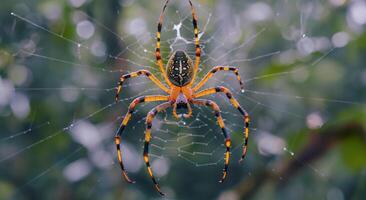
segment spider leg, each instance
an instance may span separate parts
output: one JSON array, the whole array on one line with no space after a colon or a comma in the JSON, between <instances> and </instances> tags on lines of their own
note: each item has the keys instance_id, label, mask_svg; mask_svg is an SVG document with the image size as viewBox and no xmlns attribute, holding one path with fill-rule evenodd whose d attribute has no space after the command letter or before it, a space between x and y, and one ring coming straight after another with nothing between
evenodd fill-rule
<instances>
[{"instance_id":1,"label":"spider leg","mask_svg":"<svg viewBox=\"0 0 366 200\"><path fill-rule=\"evenodd\" d=\"M156 39L157 39L156 44L156 49L155 53L157 64L159 67L159 68L163 75L165 80L171 88L172 85L168 78L166 71L164 68L161 53L160 49L161 43L160 45L161 38L162 22L163 24L164 14L165 10L169 1L170 0L166 0L166 1L160 14L160 15L157 28Z\"/></svg>"},{"instance_id":2,"label":"spider leg","mask_svg":"<svg viewBox=\"0 0 366 200\"><path fill-rule=\"evenodd\" d=\"M163 196L164 196L164 193L162 193L158 183L157 182L153 174L152 170L150 166L149 159L149 145L151 138L151 134L152 122L157 113L162 111L166 109L172 105L170 102L166 102L166 103L161 104L152 109L148 114L146 120L146 124L145 139L143 156L148 170L148 172L152 180L157 191Z\"/></svg>"},{"instance_id":3,"label":"spider leg","mask_svg":"<svg viewBox=\"0 0 366 200\"><path fill-rule=\"evenodd\" d=\"M228 89L224 87L220 86L218 87L206 89L194 94L192 98L196 98L220 92L225 93L226 96L229 100L232 105L239 110L239 112L243 115L244 119L245 126L244 129L244 138L245 136L244 143L242 153L242 155L239 161L240 162L244 159L245 155L246 155L248 142L249 132L249 123L250 119L248 113L242 108L238 102L233 96L229 89Z\"/></svg>"},{"instance_id":4,"label":"spider leg","mask_svg":"<svg viewBox=\"0 0 366 200\"><path fill-rule=\"evenodd\" d=\"M227 175L228 168L230 156L231 140L230 134L226 131L224 123L220 113L221 112L219 107L214 101L203 99L196 99L192 100L192 103L198 105L204 105L209 106L214 110L216 118L219 125L222 130L223 134L225 138L226 153L225 154L225 165L223 171L223 175L221 179L220 178L220 183L222 183L225 179Z\"/></svg>"},{"instance_id":5,"label":"spider leg","mask_svg":"<svg viewBox=\"0 0 366 200\"><path fill-rule=\"evenodd\" d=\"M199 66L200 62L201 51L199 43L199 39L198 34L199 33L198 26L198 18L194 7L191 1L192 0L189 0L189 3L191 7L192 17L192 22L194 29L195 47L196 51L195 52L196 57L195 60L194 71L192 81L192 85L194 81L197 73L198 71Z\"/></svg>"},{"instance_id":6,"label":"spider leg","mask_svg":"<svg viewBox=\"0 0 366 200\"><path fill-rule=\"evenodd\" d=\"M146 70L141 70L127 74L125 74L120 77L120 81L118 82L118 86L116 91L116 95L115 98L117 102L119 98L119 94L122 88L122 86L125 80L131 78L137 77L143 75L147 76L152 82L156 84L156 85L167 93L169 94L170 92L170 90L165 86L150 72Z\"/></svg>"},{"instance_id":7,"label":"spider leg","mask_svg":"<svg viewBox=\"0 0 366 200\"><path fill-rule=\"evenodd\" d=\"M134 183L134 181L129 178L123 164L122 158L121 147L120 149L121 140L121 136L126 126L129 121L131 116L134 111L135 107L140 103L147 102L161 101L165 101L168 100L168 96L153 95L151 96L142 96L135 99L132 102L129 106L126 116L124 117L122 122L115 136L115 142L117 150L118 161L122 171L122 174L125 180L130 183Z\"/></svg>"},{"instance_id":8,"label":"spider leg","mask_svg":"<svg viewBox=\"0 0 366 200\"><path fill-rule=\"evenodd\" d=\"M232 71L236 76L242 90L243 90L244 86L240 76L238 72L238 68L234 67L226 66L215 66L211 71L207 73L203 79L193 88L194 93L195 92L203 86L216 72L221 71Z\"/></svg>"}]
</instances>

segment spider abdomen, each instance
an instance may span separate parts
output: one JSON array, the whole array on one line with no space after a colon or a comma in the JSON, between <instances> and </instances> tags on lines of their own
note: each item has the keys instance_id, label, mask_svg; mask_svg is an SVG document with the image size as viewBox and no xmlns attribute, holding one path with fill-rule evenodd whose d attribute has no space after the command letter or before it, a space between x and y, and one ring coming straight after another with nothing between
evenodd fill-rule
<instances>
[{"instance_id":1,"label":"spider abdomen","mask_svg":"<svg viewBox=\"0 0 366 200\"><path fill-rule=\"evenodd\" d=\"M167 69L167 74L170 81L176 86L177 86L181 87L186 85L191 82L193 75L193 63L189 56L183 51L177 51L173 53L168 62Z\"/></svg>"}]
</instances>

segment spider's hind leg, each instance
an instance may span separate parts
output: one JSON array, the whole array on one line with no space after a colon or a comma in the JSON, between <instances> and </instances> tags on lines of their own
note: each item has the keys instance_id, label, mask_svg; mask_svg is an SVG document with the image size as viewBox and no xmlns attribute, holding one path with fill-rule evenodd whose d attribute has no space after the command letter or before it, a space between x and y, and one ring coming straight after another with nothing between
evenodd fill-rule
<instances>
[{"instance_id":1,"label":"spider's hind leg","mask_svg":"<svg viewBox=\"0 0 366 200\"><path fill-rule=\"evenodd\" d=\"M189 0L189 3L191 7L192 18L192 22L194 30L194 35L195 51L195 56L194 72L192 80L192 84L194 83L198 70L200 62L201 53L201 49L199 43L199 38L198 33L199 35L198 24L198 17L196 13L195 9L191 1L192 0Z\"/></svg>"},{"instance_id":2,"label":"spider's hind leg","mask_svg":"<svg viewBox=\"0 0 366 200\"><path fill-rule=\"evenodd\" d=\"M225 179L227 177L227 173L229 164L230 155L231 141L231 137L229 133L228 133L226 129L220 112L221 112L219 107L214 101L203 99L196 99L192 100L192 103L198 105L205 105L210 107L214 110L217 121L221 129L222 129L223 135L225 138L225 144L226 150L224 160L225 158L225 165L223 171L223 175L221 179L220 178L220 183L222 183Z\"/></svg>"},{"instance_id":3,"label":"spider's hind leg","mask_svg":"<svg viewBox=\"0 0 366 200\"><path fill-rule=\"evenodd\" d=\"M168 4L169 0L166 0L166 1L164 4L162 11L161 11L158 23L156 37L156 45L155 54L157 65L158 65L161 72L162 73L165 80L168 84L171 88L171 84L172 85L168 78L166 71L163 64L161 52L161 34L163 21L164 17L164 13Z\"/></svg>"}]
</instances>

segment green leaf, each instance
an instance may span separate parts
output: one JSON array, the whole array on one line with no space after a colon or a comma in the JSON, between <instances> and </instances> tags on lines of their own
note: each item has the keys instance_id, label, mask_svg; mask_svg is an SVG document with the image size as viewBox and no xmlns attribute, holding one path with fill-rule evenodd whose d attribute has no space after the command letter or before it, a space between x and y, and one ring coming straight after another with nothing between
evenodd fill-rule
<instances>
[{"instance_id":1,"label":"green leaf","mask_svg":"<svg viewBox=\"0 0 366 200\"><path fill-rule=\"evenodd\" d=\"M365 154L366 150L366 144L364 140L360 137L350 137L346 139L342 142L341 149L341 154L344 161L345 165L349 167L353 170L360 171L358 170L363 170L366 166L366 158Z\"/></svg>"}]
</instances>

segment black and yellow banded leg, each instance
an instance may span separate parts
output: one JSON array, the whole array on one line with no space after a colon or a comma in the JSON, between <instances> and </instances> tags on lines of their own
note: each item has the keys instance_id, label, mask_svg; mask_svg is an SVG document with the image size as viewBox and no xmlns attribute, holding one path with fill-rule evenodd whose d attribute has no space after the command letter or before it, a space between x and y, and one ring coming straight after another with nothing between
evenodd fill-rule
<instances>
[{"instance_id":1,"label":"black and yellow banded leg","mask_svg":"<svg viewBox=\"0 0 366 200\"><path fill-rule=\"evenodd\" d=\"M159 18L157 30L156 37L157 41L156 42L156 48L155 55L157 64L164 77L165 80L171 88L172 84L169 80L164 67L161 54L161 37L162 25L164 17L164 13L166 8L169 1L170 0L166 0L166 2L165 2Z\"/></svg>"},{"instance_id":2,"label":"black and yellow banded leg","mask_svg":"<svg viewBox=\"0 0 366 200\"><path fill-rule=\"evenodd\" d=\"M149 161L149 145L151 138L151 134L152 122L157 113L162 111L166 109L172 105L170 102L166 102L166 103L161 104L152 109L148 114L146 120L146 124L145 139L144 146L143 157L147 167L148 171L149 174L153 182L156 189L159 193L160 195L164 196L164 192L163 194L153 174Z\"/></svg>"},{"instance_id":3,"label":"black and yellow banded leg","mask_svg":"<svg viewBox=\"0 0 366 200\"><path fill-rule=\"evenodd\" d=\"M230 157L231 139L230 134L226 131L224 123L222 118L220 109L218 105L214 102L210 100L202 99L196 99L192 100L192 103L198 105L205 105L210 107L214 110L217 121L223 133L223 135L225 138L225 144L226 150L224 160L225 158L225 165L223 171L223 175L221 179L220 178L220 183L222 183L225 179L227 176L229 163Z\"/></svg>"},{"instance_id":4,"label":"black and yellow banded leg","mask_svg":"<svg viewBox=\"0 0 366 200\"><path fill-rule=\"evenodd\" d=\"M194 29L194 33L195 49L195 60L194 71L192 81L192 85L195 79L198 71L198 70L200 62L201 50L199 43L199 38L198 33L199 35L198 24L198 18L194 7L191 1L192 0L189 0L189 3L191 7L192 17L192 22Z\"/></svg>"},{"instance_id":5,"label":"black and yellow banded leg","mask_svg":"<svg viewBox=\"0 0 366 200\"><path fill-rule=\"evenodd\" d=\"M193 88L194 93L195 92L203 86L216 72L221 71L233 71L236 76L242 90L244 89L244 86L240 76L238 72L238 68L234 67L226 66L215 66L211 71L207 73L203 79Z\"/></svg>"},{"instance_id":6,"label":"black and yellow banded leg","mask_svg":"<svg viewBox=\"0 0 366 200\"><path fill-rule=\"evenodd\" d=\"M123 119L121 124L115 136L115 145L116 143L118 161L122 171L122 175L126 181L130 183L134 183L134 181L129 178L123 164L122 158L121 147L121 136L125 128L131 117L131 116L134 111L136 106L140 103L146 102L163 101L167 101L169 97L167 96L155 95L153 96L142 96L135 99L132 102L129 106L128 110L124 118Z\"/></svg>"},{"instance_id":7,"label":"black and yellow banded leg","mask_svg":"<svg viewBox=\"0 0 366 200\"><path fill-rule=\"evenodd\" d=\"M146 70L140 70L138 71L123 75L120 78L120 82L119 80L118 85L116 93L115 100L118 101L120 90L121 92L122 86L123 84L126 79L137 77L143 75L147 76L148 78L160 88L164 91L169 94L170 90L164 85L150 72Z\"/></svg>"},{"instance_id":8,"label":"black and yellow banded leg","mask_svg":"<svg viewBox=\"0 0 366 200\"><path fill-rule=\"evenodd\" d=\"M218 86L220 87L211 88L203 90L194 94L193 93L193 98L198 98L204 96L222 92L223 93L224 93L229 100L232 105L239 110L239 112L243 115L244 121L244 141L241 159L238 161L240 162L243 160L246 154L247 150L249 133L249 125L250 119L248 113L242 108L238 102L233 96L229 89L225 88L226 87Z\"/></svg>"}]
</instances>

